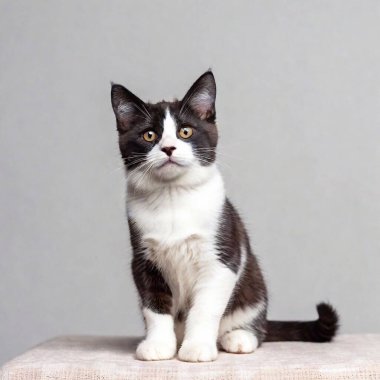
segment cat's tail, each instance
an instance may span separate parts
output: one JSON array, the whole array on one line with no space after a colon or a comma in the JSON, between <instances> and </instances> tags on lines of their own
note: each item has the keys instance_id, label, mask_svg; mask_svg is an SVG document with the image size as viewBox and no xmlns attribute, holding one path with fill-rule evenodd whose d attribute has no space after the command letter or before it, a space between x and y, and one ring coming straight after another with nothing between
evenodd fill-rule
<instances>
[{"instance_id":1,"label":"cat's tail","mask_svg":"<svg viewBox=\"0 0 380 380\"><path fill-rule=\"evenodd\" d=\"M327 303L319 303L317 307L319 318L313 321L267 321L267 334L265 340L269 342L280 341L298 341L321 342L328 342L332 340L336 333L339 326L338 322L339 318L337 313L331 305Z\"/></svg>"}]
</instances>

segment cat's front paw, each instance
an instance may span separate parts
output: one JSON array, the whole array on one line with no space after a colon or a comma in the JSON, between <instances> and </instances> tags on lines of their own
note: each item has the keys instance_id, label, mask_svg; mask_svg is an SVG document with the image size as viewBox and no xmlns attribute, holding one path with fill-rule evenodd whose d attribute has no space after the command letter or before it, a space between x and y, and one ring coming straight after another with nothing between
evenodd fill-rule
<instances>
[{"instance_id":1,"label":"cat's front paw","mask_svg":"<svg viewBox=\"0 0 380 380\"><path fill-rule=\"evenodd\" d=\"M165 360L170 359L174 357L176 353L176 341L174 340L166 341L162 340L144 339L138 346L136 351L136 355L137 359L142 360L148 361L161 360Z\"/></svg>"},{"instance_id":2,"label":"cat's front paw","mask_svg":"<svg viewBox=\"0 0 380 380\"><path fill-rule=\"evenodd\" d=\"M208 342L196 341L185 340L182 345L178 353L178 358L183 361L190 362L205 362L212 361L216 360L218 352L216 344Z\"/></svg>"}]
</instances>

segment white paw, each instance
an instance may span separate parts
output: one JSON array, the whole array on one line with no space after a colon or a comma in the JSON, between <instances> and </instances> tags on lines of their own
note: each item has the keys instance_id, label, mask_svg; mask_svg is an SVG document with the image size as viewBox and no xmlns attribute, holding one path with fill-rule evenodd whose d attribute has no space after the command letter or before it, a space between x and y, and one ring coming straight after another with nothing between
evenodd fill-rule
<instances>
[{"instance_id":1,"label":"white paw","mask_svg":"<svg viewBox=\"0 0 380 380\"><path fill-rule=\"evenodd\" d=\"M167 341L163 340L152 340L146 339L141 342L138 346L136 351L136 355L137 359L149 361L170 359L174 357L176 353L176 341L174 340Z\"/></svg>"},{"instance_id":2,"label":"white paw","mask_svg":"<svg viewBox=\"0 0 380 380\"><path fill-rule=\"evenodd\" d=\"M206 342L198 341L193 341L185 340L182 345L178 353L178 358L183 361L190 362L205 362L212 361L216 360L218 352L217 348L215 343Z\"/></svg>"},{"instance_id":3,"label":"white paw","mask_svg":"<svg viewBox=\"0 0 380 380\"><path fill-rule=\"evenodd\" d=\"M250 353L254 351L258 346L258 340L256 336L252 332L244 330L237 329L227 333L220 339L220 343L223 349L228 352L233 353Z\"/></svg>"}]
</instances>

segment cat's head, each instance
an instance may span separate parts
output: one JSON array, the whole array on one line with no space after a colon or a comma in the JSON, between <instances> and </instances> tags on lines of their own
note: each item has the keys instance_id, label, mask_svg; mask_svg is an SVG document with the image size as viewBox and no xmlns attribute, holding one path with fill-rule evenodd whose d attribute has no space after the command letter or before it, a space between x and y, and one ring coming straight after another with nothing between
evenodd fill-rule
<instances>
[{"instance_id":1,"label":"cat's head","mask_svg":"<svg viewBox=\"0 0 380 380\"><path fill-rule=\"evenodd\" d=\"M140 176L143 181L143 176L151 181L165 183L177 180L191 172L199 171L208 167L215 162L215 150L218 138L217 130L215 122L216 118L215 108L216 86L214 77L211 71L207 71L195 81L182 100L176 100L172 102L164 101L154 104L144 102L124 87L117 84L112 84L111 97L113 109L116 117L120 151L129 175Z\"/></svg>"}]
</instances>

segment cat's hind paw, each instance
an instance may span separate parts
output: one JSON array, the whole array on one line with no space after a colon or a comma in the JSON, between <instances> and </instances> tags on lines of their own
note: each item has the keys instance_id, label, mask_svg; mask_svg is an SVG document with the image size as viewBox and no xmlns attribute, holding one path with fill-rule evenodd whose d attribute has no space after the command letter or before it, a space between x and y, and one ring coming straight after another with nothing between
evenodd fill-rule
<instances>
[{"instance_id":1,"label":"cat's hind paw","mask_svg":"<svg viewBox=\"0 0 380 380\"><path fill-rule=\"evenodd\" d=\"M225 351L231 353L252 353L258 346L258 340L256 336L252 332L240 329L238 329L229 332L222 336L220 340L220 344Z\"/></svg>"},{"instance_id":2,"label":"cat's hind paw","mask_svg":"<svg viewBox=\"0 0 380 380\"><path fill-rule=\"evenodd\" d=\"M146 361L163 360L171 359L175 356L176 352L176 341L170 341L146 339L141 342L138 346L136 351L136 355L137 359Z\"/></svg>"}]
</instances>

